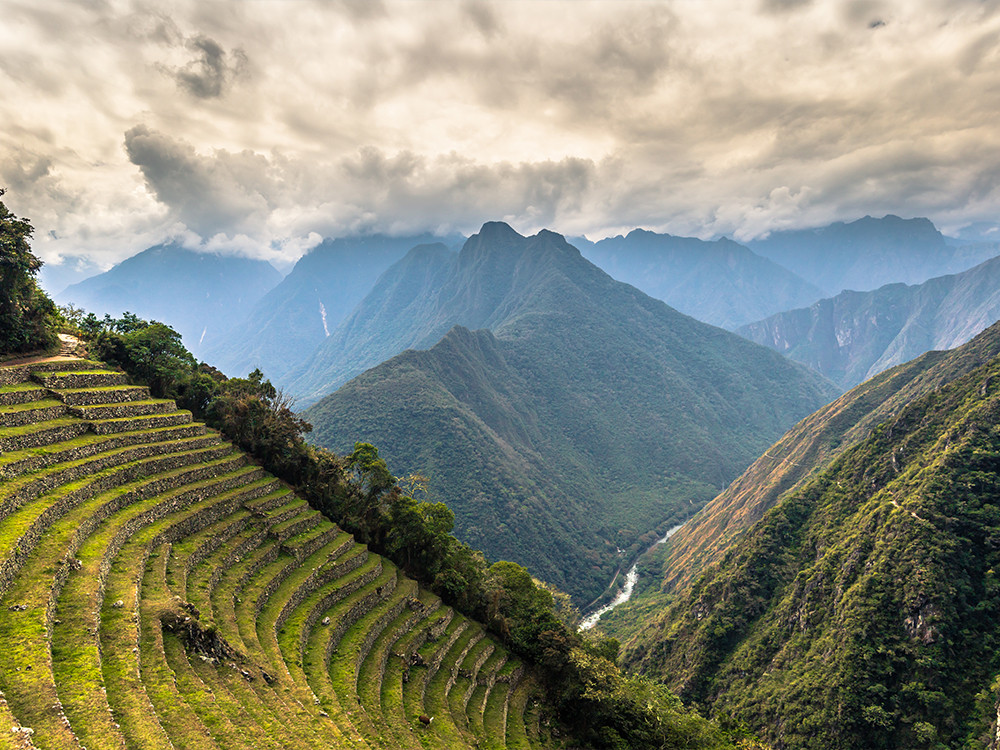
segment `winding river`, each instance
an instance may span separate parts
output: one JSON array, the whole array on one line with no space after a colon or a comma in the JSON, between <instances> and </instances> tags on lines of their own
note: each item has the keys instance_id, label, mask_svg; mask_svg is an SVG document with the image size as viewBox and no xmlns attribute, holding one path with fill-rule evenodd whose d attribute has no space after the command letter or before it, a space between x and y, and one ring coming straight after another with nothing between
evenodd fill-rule
<instances>
[{"instance_id":1,"label":"winding river","mask_svg":"<svg viewBox=\"0 0 1000 750\"><path fill-rule=\"evenodd\" d=\"M584 618L579 625L579 630L586 630L595 626L602 615L630 599L638 579L638 558L626 574L624 586L612 600ZM647 553L658 545L663 543L679 530L684 524L680 524L669 529L664 536L648 548L643 554Z\"/></svg>"}]
</instances>

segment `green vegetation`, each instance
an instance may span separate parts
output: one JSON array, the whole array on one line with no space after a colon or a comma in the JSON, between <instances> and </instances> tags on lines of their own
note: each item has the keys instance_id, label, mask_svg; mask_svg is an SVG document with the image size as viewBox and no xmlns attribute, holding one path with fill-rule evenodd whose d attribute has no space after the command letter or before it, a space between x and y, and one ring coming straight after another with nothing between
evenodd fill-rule
<instances>
[{"instance_id":1,"label":"green vegetation","mask_svg":"<svg viewBox=\"0 0 1000 750\"><path fill-rule=\"evenodd\" d=\"M413 498L424 491L424 478L412 475L399 484L373 445L360 443L344 458L308 445L302 438L308 427L260 373L231 381L194 364L168 327L127 316L121 320L83 320L94 350L109 351L157 394L189 395L195 382L211 394L197 409L267 468L289 481L309 503L486 627L495 640L490 669L459 688L457 668L480 635L465 618L449 617L444 632L418 631L411 645L427 666L408 666L396 684L392 669L409 626L437 608L390 564L350 543L302 501L276 489L260 470L215 437L154 427L161 411L131 385L109 385L109 372L87 362L85 369L50 369L32 376L46 388L22 389L43 403L85 399L80 414L122 408L121 415L91 424L119 423L103 440L73 436L62 445L30 449L10 465L28 471L5 486L12 509L0 524L12 551L2 570L23 573L5 591L2 605L21 615L0 617L5 677L0 685L15 714L44 737L72 743L73 728L96 710L102 718L81 732L90 747L119 747L135 738L162 747L164 738L190 746L289 746L274 736L298 736L304 747L351 738L356 746L383 745L377 708L396 706L391 731L410 745L414 712L437 711L440 721L425 736L433 747L479 742L495 747L545 745L544 731L511 723L548 714L591 747L667 748L679 732L696 748L732 748L729 736L664 693L658 698L618 672L613 642L585 641L556 614L574 611L513 562L492 562L451 535L454 516L445 504ZM287 701L269 687L292 690L301 706L319 700L306 725L330 716L340 728L332 735L312 732L288 717ZM388 675L379 693L360 694L359 673ZM47 648L53 653L51 666L26 672L18 668ZM540 688L552 697L538 712L526 711ZM34 696L61 703L62 714L48 714ZM124 633L101 633L105 622L118 622ZM452 705L465 705L466 716L447 717ZM128 606L136 618L122 623L119 610ZM396 644L379 636L393 624ZM13 428L0 428L0 436L20 434ZM108 685L127 693L109 695ZM108 604L106 591L121 598ZM373 653L380 663L365 667Z\"/></svg>"},{"instance_id":2,"label":"green vegetation","mask_svg":"<svg viewBox=\"0 0 1000 750\"><path fill-rule=\"evenodd\" d=\"M1000 324L996 324L963 346L949 352L931 352L872 378L800 422L752 464L749 469L691 519L674 536L642 561L640 583L632 599L601 619L601 630L619 639L629 651L634 643L656 641L659 637L658 615L678 592L684 591L709 565L720 560L727 550L777 503L781 497L800 487L827 467L846 450L867 438L877 425L893 417L913 401L961 377L1000 354Z\"/></svg>"},{"instance_id":3,"label":"green vegetation","mask_svg":"<svg viewBox=\"0 0 1000 750\"><path fill-rule=\"evenodd\" d=\"M1000 356L976 367L968 365L996 345L996 328L951 357L940 355L916 368L922 371L909 387L922 391L808 481L785 495L721 560L672 602L667 611L646 629L626 653L626 663L663 678L684 697L790 748L970 748L987 746L995 736L1000 668L1000 587L994 582L1000 563L1000 428ZM957 376L948 384L937 380L944 371Z\"/></svg>"},{"instance_id":4,"label":"green vegetation","mask_svg":"<svg viewBox=\"0 0 1000 750\"><path fill-rule=\"evenodd\" d=\"M61 319L54 304L36 283L34 277L42 266L42 261L31 252L29 242L33 229L29 221L15 217L0 200L0 356L54 348L58 343L55 331ZM0 198L6 190L0 189Z\"/></svg>"}]
</instances>

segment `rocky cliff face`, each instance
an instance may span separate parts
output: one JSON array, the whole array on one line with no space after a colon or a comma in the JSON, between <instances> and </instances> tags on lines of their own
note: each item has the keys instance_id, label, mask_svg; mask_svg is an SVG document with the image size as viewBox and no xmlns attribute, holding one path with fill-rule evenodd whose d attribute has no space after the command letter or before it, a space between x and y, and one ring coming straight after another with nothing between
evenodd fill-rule
<instances>
[{"instance_id":1,"label":"rocky cliff face","mask_svg":"<svg viewBox=\"0 0 1000 750\"><path fill-rule=\"evenodd\" d=\"M959 274L933 278L919 285L891 284L870 292L845 291L834 297L821 300L810 306L778 314L737 329L739 334L782 353L822 373L845 389L849 388L890 367L912 359L929 350L953 348L964 343L1000 318L1000 260L999 256Z\"/></svg>"}]
</instances>

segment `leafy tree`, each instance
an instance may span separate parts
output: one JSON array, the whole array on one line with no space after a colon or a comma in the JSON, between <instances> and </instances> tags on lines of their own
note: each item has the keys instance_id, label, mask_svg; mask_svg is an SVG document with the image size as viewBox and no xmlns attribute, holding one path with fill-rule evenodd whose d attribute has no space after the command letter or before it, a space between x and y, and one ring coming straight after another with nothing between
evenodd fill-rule
<instances>
[{"instance_id":1,"label":"leafy tree","mask_svg":"<svg viewBox=\"0 0 1000 750\"><path fill-rule=\"evenodd\" d=\"M49 348L59 343L55 332L60 320L55 304L37 285L34 277L44 263L31 252L29 242L33 229L29 221L15 217L0 200L0 355ZM0 189L0 197L6 190Z\"/></svg>"}]
</instances>

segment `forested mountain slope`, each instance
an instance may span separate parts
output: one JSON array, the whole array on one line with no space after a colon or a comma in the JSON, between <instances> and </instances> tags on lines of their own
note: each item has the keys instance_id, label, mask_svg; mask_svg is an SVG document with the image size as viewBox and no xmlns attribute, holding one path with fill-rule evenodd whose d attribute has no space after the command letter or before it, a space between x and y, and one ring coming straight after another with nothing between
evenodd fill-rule
<instances>
[{"instance_id":1,"label":"forested mountain slope","mask_svg":"<svg viewBox=\"0 0 1000 750\"><path fill-rule=\"evenodd\" d=\"M813 229L774 232L764 239L746 243L754 252L772 260L833 295L845 290L870 290L892 283L918 284L933 277L963 271L995 255L995 249L987 245L953 245L925 218L903 219L897 216L889 215L879 219L868 216L850 223L839 222Z\"/></svg>"},{"instance_id":2,"label":"forested mountain slope","mask_svg":"<svg viewBox=\"0 0 1000 750\"><path fill-rule=\"evenodd\" d=\"M362 440L376 443L396 472L421 471L429 476L432 496L446 501L455 512L457 534L494 557L517 560L586 603L601 591L621 561L618 548L636 548L660 525L692 511L720 490L791 423L832 396L831 387L812 373L770 351L688 317L607 276L558 235L546 231L525 239L505 225L486 225L453 262L438 251L448 275L434 300L418 299L415 309L434 313L421 318L404 306L394 326L415 338L428 336L450 318L492 328L492 332L454 329L429 351L408 351L368 371L304 412L317 443L341 451Z\"/></svg>"},{"instance_id":3,"label":"forested mountain slope","mask_svg":"<svg viewBox=\"0 0 1000 750\"><path fill-rule=\"evenodd\" d=\"M227 340L210 349L205 355L208 360L228 374L243 375L255 368L260 368L277 383L293 368L308 358L341 321L369 291L381 273L415 245L438 240L432 234L395 237L373 235L350 238L327 239L304 255L285 278L255 305L241 324L234 328ZM445 241L456 242L461 238L454 236Z\"/></svg>"},{"instance_id":4,"label":"forested mountain slope","mask_svg":"<svg viewBox=\"0 0 1000 750\"><path fill-rule=\"evenodd\" d=\"M243 257L198 252L175 245L157 245L123 261L107 271L68 287L55 298L61 304L70 303L101 316L108 314L117 318L127 311L147 319L153 319L166 323L181 333L186 346L198 356L203 356L213 344L218 345L226 332L243 320L257 302L281 281L281 274L267 262Z\"/></svg>"},{"instance_id":5,"label":"forested mountain slope","mask_svg":"<svg viewBox=\"0 0 1000 750\"><path fill-rule=\"evenodd\" d=\"M915 286L891 284L869 292L844 291L835 297L821 300L807 308L791 310L742 327L737 332L751 340L774 349L818 371L845 388L849 388L884 370L935 349L950 349L964 343L1000 318L1000 256L961 273L937 277Z\"/></svg>"},{"instance_id":6,"label":"forested mountain slope","mask_svg":"<svg viewBox=\"0 0 1000 750\"><path fill-rule=\"evenodd\" d=\"M699 320L731 330L739 326L774 313L810 304L824 295L819 288L770 260L756 254L744 246L725 238L711 242L636 229L626 235L607 238L595 243L580 241L578 246L586 258L618 280L632 285L649 295Z\"/></svg>"},{"instance_id":7,"label":"forested mountain slope","mask_svg":"<svg viewBox=\"0 0 1000 750\"><path fill-rule=\"evenodd\" d=\"M786 494L725 555L648 626L626 652L626 663L663 678L685 696L756 728L778 746L794 749L984 747L992 741L997 711L996 681L1000 671L1000 589L995 580L1000 558L1000 356L970 369L976 360L996 354L997 327L953 355L928 355L909 386L924 392L898 411L883 412L886 420L828 464L824 470ZM885 386L895 374L905 376L905 367L882 376Z\"/></svg>"}]
</instances>

